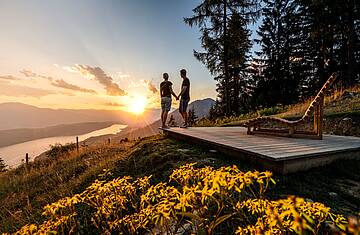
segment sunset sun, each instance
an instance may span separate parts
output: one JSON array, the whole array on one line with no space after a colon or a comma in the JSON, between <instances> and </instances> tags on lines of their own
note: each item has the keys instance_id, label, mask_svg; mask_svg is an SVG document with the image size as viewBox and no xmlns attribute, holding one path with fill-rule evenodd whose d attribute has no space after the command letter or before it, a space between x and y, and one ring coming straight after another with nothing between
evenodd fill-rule
<instances>
[{"instance_id":1,"label":"sunset sun","mask_svg":"<svg viewBox=\"0 0 360 235\"><path fill-rule=\"evenodd\" d=\"M143 113L146 107L147 101L145 97L141 96L136 96L138 97L134 97L130 102L128 107L129 111L133 113L138 115Z\"/></svg>"}]
</instances>

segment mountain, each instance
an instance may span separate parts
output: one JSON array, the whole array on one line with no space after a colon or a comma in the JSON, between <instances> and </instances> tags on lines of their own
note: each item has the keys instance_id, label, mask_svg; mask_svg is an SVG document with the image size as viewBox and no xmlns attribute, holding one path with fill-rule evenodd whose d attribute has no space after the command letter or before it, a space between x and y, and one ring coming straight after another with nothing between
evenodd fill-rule
<instances>
[{"instance_id":1,"label":"mountain","mask_svg":"<svg viewBox=\"0 0 360 235\"><path fill-rule=\"evenodd\" d=\"M41 108L20 103L14 103L4 103L0 104L0 130L24 128L40 128L63 124L68 124L92 122L116 122L120 124L143 126L147 123L154 121L158 115L158 111L150 110L145 113L142 118L137 118L134 114L119 110L97 110L87 109L81 110Z\"/></svg>"},{"instance_id":2,"label":"mountain","mask_svg":"<svg viewBox=\"0 0 360 235\"><path fill-rule=\"evenodd\" d=\"M161 126L161 120L157 120L151 124L140 128L129 127L124 129L118 134L110 136L97 137L91 138L87 141L88 143L100 141L103 141L110 137L115 141L119 141L124 138L135 139L139 137L144 137L154 135L160 132L158 128ZM189 105L187 110L194 109L195 113L199 119L208 116L210 108L215 104L214 100L210 98L205 98L207 99L193 101ZM178 125L182 123L182 118L177 108L168 115L168 121L172 114L175 120Z\"/></svg>"},{"instance_id":3,"label":"mountain","mask_svg":"<svg viewBox=\"0 0 360 235\"><path fill-rule=\"evenodd\" d=\"M149 110L143 115L139 116L135 116L129 113L122 111L92 110L79 110L61 109L39 108L34 106L17 103L4 103L0 105L0 147L35 139L63 135L75 135L82 134L109 126L114 123L125 124L130 125L112 138L119 139L126 137L132 139L157 134L161 125L159 118L160 110ZM216 101L208 98L201 100L197 100L189 104L189 110L194 109L197 116L200 118L207 116L210 108ZM177 109L170 113L174 117L177 124L182 124L182 119ZM90 142L106 137L94 137Z\"/></svg>"},{"instance_id":4,"label":"mountain","mask_svg":"<svg viewBox=\"0 0 360 235\"><path fill-rule=\"evenodd\" d=\"M192 109L196 110L195 111L195 114L200 118L201 118L205 117L209 115L209 111L211 107L215 104L215 102L214 100L210 98L208 98L201 100L197 100L189 104L189 110Z\"/></svg>"}]
</instances>

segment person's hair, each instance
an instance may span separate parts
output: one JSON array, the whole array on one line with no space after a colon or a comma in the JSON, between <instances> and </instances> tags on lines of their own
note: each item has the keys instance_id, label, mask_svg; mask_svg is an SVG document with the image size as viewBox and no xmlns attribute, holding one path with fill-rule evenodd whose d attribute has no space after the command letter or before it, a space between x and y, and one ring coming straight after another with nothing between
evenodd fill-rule
<instances>
[{"instance_id":1,"label":"person's hair","mask_svg":"<svg viewBox=\"0 0 360 235\"><path fill-rule=\"evenodd\" d=\"M185 69L181 69L180 72L180 74L185 76L187 72L186 71Z\"/></svg>"},{"instance_id":2,"label":"person's hair","mask_svg":"<svg viewBox=\"0 0 360 235\"><path fill-rule=\"evenodd\" d=\"M163 78L166 80L168 80L169 76L168 73L163 73Z\"/></svg>"}]
</instances>

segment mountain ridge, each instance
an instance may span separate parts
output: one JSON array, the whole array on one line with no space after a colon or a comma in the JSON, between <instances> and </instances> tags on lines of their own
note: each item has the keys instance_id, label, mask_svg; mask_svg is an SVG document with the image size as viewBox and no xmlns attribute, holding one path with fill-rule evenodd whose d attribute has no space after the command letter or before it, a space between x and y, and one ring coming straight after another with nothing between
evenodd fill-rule
<instances>
[{"instance_id":1,"label":"mountain ridge","mask_svg":"<svg viewBox=\"0 0 360 235\"><path fill-rule=\"evenodd\" d=\"M4 130L26 128L41 128L64 124L71 124L91 122L114 122L129 125L143 126L147 123L155 120L155 116L157 116L157 110L147 110L142 118L137 118L135 114L120 110L109 110L87 109L65 109L43 108L17 102L0 103L0 130Z\"/></svg>"}]
</instances>

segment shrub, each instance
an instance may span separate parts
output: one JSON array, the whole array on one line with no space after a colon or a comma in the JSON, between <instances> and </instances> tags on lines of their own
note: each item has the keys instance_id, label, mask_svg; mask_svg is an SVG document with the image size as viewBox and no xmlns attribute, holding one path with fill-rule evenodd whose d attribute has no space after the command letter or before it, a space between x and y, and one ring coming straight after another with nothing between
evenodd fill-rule
<instances>
[{"instance_id":1,"label":"shrub","mask_svg":"<svg viewBox=\"0 0 360 235\"><path fill-rule=\"evenodd\" d=\"M7 171L7 165L6 165L4 160L0 157L0 173L3 172Z\"/></svg>"},{"instance_id":2,"label":"shrub","mask_svg":"<svg viewBox=\"0 0 360 235\"><path fill-rule=\"evenodd\" d=\"M278 105L278 106L271 107L262 109L261 108L258 112L259 116L269 116L281 113L286 111L287 109L283 107Z\"/></svg>"},{"instance_id":3,"label":"shrub","mask_svg":"<svg viewBox=\"0 0 360 235\"><path fill-rule=\"evenodd\" d=\"M46 156L52 159L54 159L58 157L59 156L63 156L68 154L72 151L76 149L76 144L74 143L70 143L66 144L63 144L65 145L59 144L51 145L49 150L46 152Z\"/></svg>"},{"instance_id":4,"label":"shrub","mask_svg":"<svg viewBox=\"0 0 360 235\"><path fill-rule=\"evenodd\" d=\"M235 166L216 169L211 167L197 168L192 164L187 164L173 171L168 181L152 185L149 176L133 180L129 177L118 178L110 181L103 181L97 180L83 192L70 197L64 198L52 204L45 206L43 215L48 219L40 225L25 225L16 234L39 234L48 232L71 233L128 234L176 234L180 232L191 232L199 234L302 234L310 233L315 234L325 232L332 228L340 232L355 233L359 231L358 220L351 220L348 227L343 216L335 214L327 207L320 203L314 202L308 202L301 198L293 196L284 199L274 200L267 199L265 195L269 186L275 184L270 171L261 172L255 171L242 172Z\"/></svg>"}]
</instances>

